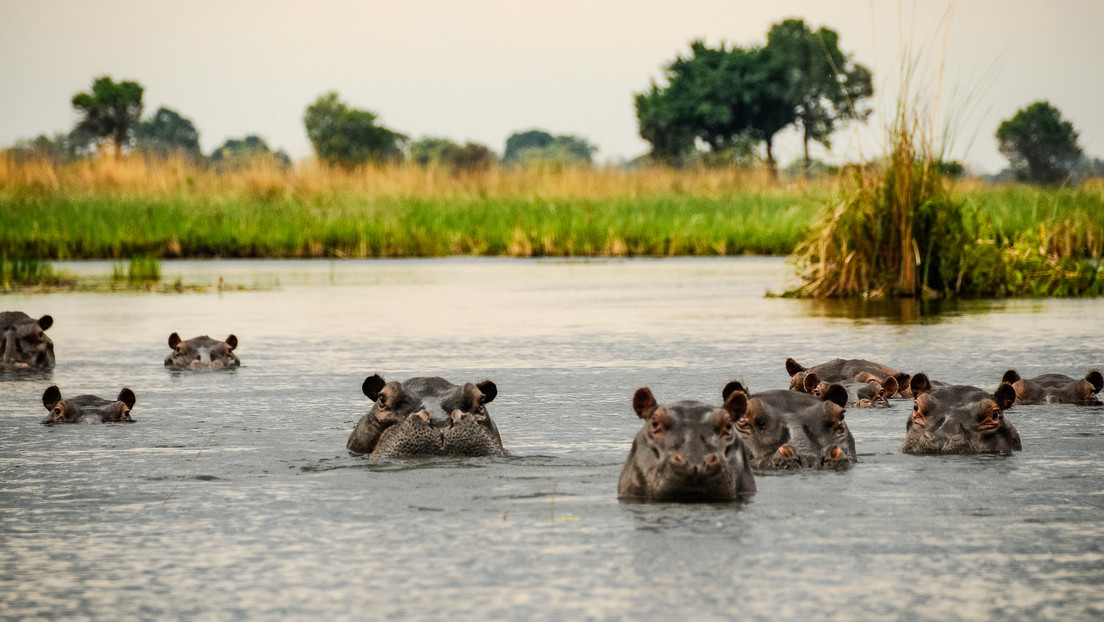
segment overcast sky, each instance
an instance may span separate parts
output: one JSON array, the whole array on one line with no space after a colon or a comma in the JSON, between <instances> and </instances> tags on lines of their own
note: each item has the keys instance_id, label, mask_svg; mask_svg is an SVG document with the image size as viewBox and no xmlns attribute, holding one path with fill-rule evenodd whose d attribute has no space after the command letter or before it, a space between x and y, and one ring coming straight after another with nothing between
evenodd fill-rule
<instances>
[{"instance_id":1,"label":"overcast sky","mask_svg":"<svg viewBox=\"0 0 1104 622\"><path fill-rule=\"evenodd\" d=\"M946 40L936 34L949 5L943 2L848 0L617 0L466 0L339 1L203 0L176 3L129 0L0 0L0 147L40 134L68 131L78 119L69 101L102 74L143 84L146 116L165 105L194 121L207 154L227 139L254 133L298 159L312 154L301 119L307 105L331 89L351 106L376 112L383 124L415 139L428 135L483 143L501 154L509 134L533 128L581 136L598 147L598 161L630 159L649 147L638 135L632 96L661 78L661 68L698 37L710 44L761 45L771 24L793 16L838 31L841 48L874 71L876 109L892 111L899 81L895 70L907 45L924 50L925 95L955 122L951 156L991 173L1007 166L993 138L999 122L1035 100L1048 99L1080 131L1080 144L1088 154L1104 158L1104 73L1099 64L1104 58L1104 0L965 0L953 5ZM829 159L836 161L875 156L884 120L876 113L863 128L837 132ZM800 155L800 141L791 133L780 137L776 154L782 163ZM936 75L940 64L944 65L942 86Z\"/></svg>"}]
</instances>

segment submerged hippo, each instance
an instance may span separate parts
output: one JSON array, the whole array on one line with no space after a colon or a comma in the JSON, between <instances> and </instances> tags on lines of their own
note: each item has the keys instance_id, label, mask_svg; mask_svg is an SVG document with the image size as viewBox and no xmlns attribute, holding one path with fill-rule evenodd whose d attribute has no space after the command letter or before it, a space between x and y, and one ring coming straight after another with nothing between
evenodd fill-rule
<instances>
[{"instance_id":1,"label":"submerged hippo","mask_svg":"<svg viewBox=\"0 0 1104 622\"><path fill-rule=\"evenodd\" d=\"M820 397L789 390L772 390L749 395L746 412L736 422L736 428L748 450L753 468L768 470L786 470L807 468L822 469L826 468L843 469L857 461L854 439L844 420L845 405L848 399L847 392L841 385L834 384L827 387ZM741 383L734 381L725 386L722 394L727 400L732 393L748 393Z\"/></svg>"},{"instance_id":2,"label":"submerged hippo","mask_svg":"<svg viewBox=\"0 0 1104 622\"><path fill-rule=\"evenodd\" d=\"M402 382L387 382L377 373L363 381L362 391L374 403L369 412L358 421L347 442L347 449L356 453L369 454L372 459L422 455L447 456L506 456L499 433L485 406L494 400L497 394L496 384L490 380L458 386L440 377L415 377Z\"/></svg>"},{"instance_id":3,"label":"submerged hippo","mask_svg":"<svg viewBox=\"0 0 1104 622\"><path fill-rule=\"evenodd\" d=\"M20 311L0 312L0 369L31 369L44 370L51 369L55 364L53 341L44 333L53 325L53 316L47 315L35 319Z\"/></svg>"},{"instance_id":4,"label":"submerged hippo","mask_svg":"<svg viewBox=\"0 0 1104 622\"><path fill-rule=\"evenodd\" d=\"M1098 405L1102 403L1096 396L1104 386L1104 378L1100 371L1092 370L1082 379L1076 379L1060 374L1044 374L1028 379L1022 379L1015 370L1009 369L1003 376L1002 383L1009 383L1016 392L1015 404L1025 405L1049 403L1054 404Z\"/></svg>"},{"instance_id":5,"label":"submerged hippo","mask_svg":"<svg viewBox=\"0 0 1104 622\"><path fill-rule=\"evenodd\" d=\"M891 376L899 389L887 394L892 398L896 392L902 397L910 397L907 393L910 375L881 364L861 359L836 359L810 367L802 366L792 358L788 358L785 363L786 369L791 377L791 390L809 393L821 382L834 383L868 382L872 378L885 386Z\"/></svg>"},{"instance_id":6,"label":"submerged hippo","mask_svg":"<svg viewBox=\"0 0 1104 622\"><path fill-rule=\"evenodd\" d=\"M58 386L48 387L42 397L43 405L50 413L42 423L49 424L74 423L80 422L101 423L115 422L126 423L133 422L130 413L136 401L135 393L128 388L123 388L115 400L111 400L92 395L80 395L67 399L62 399Z\"/></svg>"},{"instance_id":7,"label":"submerged hippo","mask_svg":"<svg viewBox=\"0 0 1104 622\"><path fill-rule=\"evenodd\" d=\"M174 351L164 360L164 365L173 370L183 370L232 369L240 366L240 361L233 351L238 347L238 338L231 333L223 342L213 339L205 335L186 340L182 340L178 333L174 332L169 336L168 345Z\"/></svg>"},{"instance_id":8,"label":"submerged hippo","mask_svg":"<svg viewBox=\"0 0 1104 622\"><path fill-rule=\"evenodd\" d=\"M881 381L868 374L858 376L865 379L858 382L845 383L841 385L847 392L847 400L844 408L884 408L890 406L889 397L898 393L899 388L895 377L890 376ZM814 372L810 372L806 377L806 381L817 381L816 386L809 393L820 398L834 383L819 381Z\"/></svg>"},{"instance_id":9,"label":"submerged hippo","mask_svg":"<svg viewBox=\"0 0 1104 622\"><path fill-rule=\"evenodd\" d=\"M1012 423L1002 413L1015 402L1015 391L1010 384L1002 383L993 394L973 386L959 385L933 386L924 373L913 375L911 389L916 396L913 408L906 425L906 438L901 448L902 453L917 454L956 454L1009 453L1022 449L1019 435Z\"/></svg>"},{"instance_id":10,"label":"submerged hippo","mask_svg":"<svg viewBox=\"0 0 1104 622\"><path fill-rule=\"evenodd\" d=\"M619 479L617 496L624 500L721 502L735 500L755 492L756 488L747 453L734 427L734 421L743 416L747 403L746 394L732 393L720 408L695 401L683 401L659 406L648 388L642 387L635 392L632 403L634 412L646 422L635 438Z\"/></svg>"}]
</instances>

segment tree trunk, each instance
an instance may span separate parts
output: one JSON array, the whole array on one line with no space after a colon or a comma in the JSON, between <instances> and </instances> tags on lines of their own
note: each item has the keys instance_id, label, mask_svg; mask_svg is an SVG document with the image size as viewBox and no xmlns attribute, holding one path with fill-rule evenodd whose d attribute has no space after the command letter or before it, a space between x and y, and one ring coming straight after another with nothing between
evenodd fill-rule
<instances>
[{"instance_id":1,"label":"tree trunk","mask_svg":"<svg viewBox=\"0 0 1104 622\"><path fill-rule=\"evenodd\" d=\"M773 135L766 137L766 150L767 162L771 178L776 180L777 176L777 165L773 155Z\"/></svg>"}]
</instances>

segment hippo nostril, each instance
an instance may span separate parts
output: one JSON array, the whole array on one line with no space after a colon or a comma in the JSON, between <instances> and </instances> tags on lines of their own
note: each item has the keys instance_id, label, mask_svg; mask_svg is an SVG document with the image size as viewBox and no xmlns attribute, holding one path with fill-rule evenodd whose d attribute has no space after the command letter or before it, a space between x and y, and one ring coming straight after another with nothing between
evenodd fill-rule
<instances>
[{"instance_id":1,"label":"hippo nostril","mask_svg":"<svg viewBox=\"0 0 1104 622\"><path fill-rule=\"evenodd\" d=\"M684 465L685 461L681 454L675 454L671 459L672 463L679 465Z\"/></svg>"},{"instance_id":2,"label":"hippo nostril","mask_svg":"<svg viewBox=\"0 0 1104 622\"><path fill-rule=\"evenodd\" d=\"M706 456L706 465L713 466L719 463L720 459L716 454L710 454Z\"/></svg>"},{"instance_id":3,"label":"hippo nostril","mask_svg":"<svg viewBox=\"0 0 1104 622\"><path fill-rule=\"evenodd\" d=\"M785 444L778 448L778 453L785 458L790 459L795 458L795 452L793 448L789 444Z\"/></svg>"},{"instance_id":4,"label":"hippo nostril","mask_svg":"<svg viewBox=\"0 0 1104 622\"><path fill-rule=\"evenodd\" d=\"M839 459L843 454L842 450L837 446L832 446L829 450L829 456L833 459Z\"/></svg>"}]
</instances>

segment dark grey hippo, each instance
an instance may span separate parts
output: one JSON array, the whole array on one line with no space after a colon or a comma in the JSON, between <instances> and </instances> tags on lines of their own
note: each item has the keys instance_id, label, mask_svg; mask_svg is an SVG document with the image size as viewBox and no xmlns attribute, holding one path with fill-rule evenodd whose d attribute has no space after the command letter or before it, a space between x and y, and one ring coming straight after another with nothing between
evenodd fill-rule
<instances>
[{"instance_id":1,"label":"dark grey hippo","mask_svg":"<svg viewBox=\"0 0 1104 622\"><path fill-rule=\"evenodd\" d=\"M902 453L917 454L960 454L1009 453L1022 449L1019 435L1011 421L1002 412L1014 404L1016 396L1011 384L1003 383L992 393L976 387L964 385L933 386L924 373L918 373L911 379L912 391L916 396L913 408L906 425L906 438L901 448Z\"/></svg>"},{"instance_id":2,"label":"dark grey hippo","mask_svg":"<svg viewBox=\"0 0 1104 622\"><path fill-rule=\"evenodd\" d=\"M791 378L790 390L809 393L821 382L834 383L843 383L866 382L873 379L885 385L890 377L894 378L898 388L896 392L898 397L912 397L908 392L910 375L879 363L861 359L836 359L810 367L806 367L798 363L792 358L788 358L785 363L786 369ZM888 395L893 398L894 393Z\"/></svg>"},{"instance_id":3,"label":"dark grey hippo","mask_svg":"<svg viewBox=\"0 0 1104 622\"><path fill-rule=\"evenodd\" d=\"M164 365L173 370L205 370L232 369L240 366L240 361L233 351L238 347L238 338L231 333L223 342L213 339L205 335L186 340L182 340L178 333L174 332L169 336L168 345L174 351L164 360Z\"/></svg>"},{"instance_id":4,"label":"dark grey hippo","mask_svg":"<svg viewBox=\"0 0 1104 622\"><path fill-rule=\"evenodd\" d=\"M847 392L847 400L844 408L884 408L890 406L889 397L897 393L899 388L895 377L890 376L881 381L870 375L866 375L867 380L840 384ZM817 397L821 397L834 384L821 381L810 393ZM810 373L806 378L816 378L814 373Z\"/></svg>"},{"instance_id":5,"label":"dark grey hippo","mask_svg":"<svg viewBox=\"0 0 1104 622\"><path fill-rule=\"evenodd\" d=\"M356 453L369 454L372 459L411 456L507 456L496 427L485 407L497 397L496 384L489 380L459 386L439 377L415 377L402 382L387 382L377 373L363 381L362 391L374 403L369 412L358 421L347 442L347 449Z\"/></svg>"},{"instance_id":6,"label":"dark grey hippo","mask_svg":"<svg viewBox=\"0 0 1104 622\"><path fill-rule=\"evenodd\" d=\"M747 406L746 394L732 393L721 408L696 401L683 401L659 406L648 387L643 387L634 392L632 408L645 423L635 438L619 479L618 494L621 500L700 502L733 501L754 493L756 488L747 453L734 427L734 421L742 416Z\"/></svg>"},{"instance_id":7,"label":"dark grey hippo","mask_svg":"<svg viewBox=\"0 0 1104 622\"><path fill-rule=\"evenodd\" d=\"M87 422L92 423L107 423L111 422L126 423L133 422L130 413L136 401L135 393L128 388L123 388L115 400L111 400L92 395L80 395L67 399L62 399L60 391L57 386L50 386L43 394L42 401L49 414L43 423L53 424Z\"/></svg>"},{"instance_id":8,"label":"dark grey hippo","mask_svg":"<svg viewBox=\"0 0 1104 622\"><path fill-rule=\"evenodd\" d=\"M53 368L55 361L53 342L45 333L53 324L53 316L47 315L35 319L20 311L0 312L0 369L24 369L47 370Z\"/></svg>"},{"instance_id":9,"label":"dark grey hippo","mask_svg":"<svg viewBox=\"0 0 1104 622\"><path fill-rule=\"evenodd\" d=\"M844 419L847 392L841 385L832 384L818 397L810 394L788 390L775 390L760 392L749 396L746 412L736 422L736 428L749 452L753 468L766 470L821 469L845 469L858 460L853 437ZM722 395L727 399L732 392L747 392L741 383L734 381L725 386Z\"/></svg>"},{"instance_id":10,"label":"dark grey hippo","mask_svg":"<svg viewBox=\"0 0 1104 622\"><path fill-rule=\"evenodd\" d=\"M1102 404L1097 395L1104 386L1104 378L1100 371L1092 370L1082 379L1076 379L1060 374L1044 374L1028 379L1022 379L1015 370L1011 369L1003 375L1002 382L1011 384L1016 394L1015 404L1026 405L1047 403L1054 404L1097 405Z\"/></svg>"}]
</instances>

